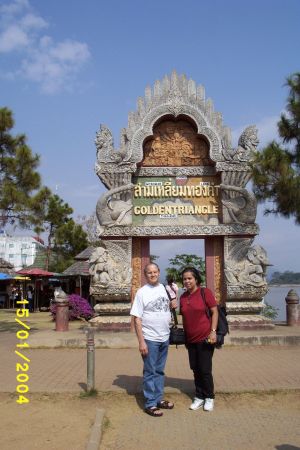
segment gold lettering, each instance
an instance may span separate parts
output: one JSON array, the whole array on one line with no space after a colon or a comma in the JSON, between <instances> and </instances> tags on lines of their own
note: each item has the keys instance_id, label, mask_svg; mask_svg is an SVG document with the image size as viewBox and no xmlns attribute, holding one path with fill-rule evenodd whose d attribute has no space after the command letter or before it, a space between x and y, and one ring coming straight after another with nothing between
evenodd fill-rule
<instances>
[{"instance_id":1,"label":"gold lettering","mask_svg":"<svg viewBox=\"0 0 300 450\"><path fill-rule=\"evenodd\" d=\"M171 191L172 198L173 197L178 197L178 186L172 186Z\"/></svg>"},{"instance_id":2,"label":"gold lettering","mask_svg":"<svg viewBox=\"0 0 300 450\"><path fill-rule=\"evenodd\" d=\"M166 197L171 197L172 193L171 194L172 190L172 183L170 182L165 182L164 185L164 189L163 196Z\"/></svg>"},{"instance_id":3,"label":"gold lettering","mask_svg":"<svg viewBox=\"0 0 300 450\"><path fill-rule=\"evenodd\" d=\"M201 197L202 195L202 186L197 185L196 187L195 185L195 196L197 197Z\"/></svg>"},{"instance_id":4,"label":"gold lettering","mask_svg":"<svg viewBox=\"0 0 300 450\"><path fill-rule=\"evenodd\" d=\"M186 186L180 186L178 187L179 193L179 197L185 197L186 195Z\"/></svg>"},{"instance_id":5,"label":"gold lettering","mask_svg":"<svg viewBox=\"0 0 300 450\"><path fill-rule=\"evenodd\" d=\"M215 186L208 186L208 194L209 196L213 196L213 198L215 194L214 187Z\"/></svg>"},{"instance_id":6,"label":"gold lettering","mask_svg":"<svg viewBox=\"0 0 300 450\"><path fill-rule=\"evenodd\" d=\"M135 215L139 215L140 213L140 207L139 206L135 206L134 209L134 213Z\"/></svg>"},{"instance_id":7,"label":"gold lettering","mask_svg":"<svg viewBox=\"0 0 300 450\"><path fill-rule=\"evenodd\" d=\"M186 186L186 196L189 197L194 197L195 195L195 186Z\"/></svg>"},{"instance_id":8,"label":"gold lettering","mask_svg":"<svg viewBox=\"0 0 300 450\"><path fill-rule=\"evenodd\" d=\"M141 183L137 183L139 184L135 185L134 192L134 196L135 198L140 197L141 197L142 194Z\"/></svg>"}]
</instances>

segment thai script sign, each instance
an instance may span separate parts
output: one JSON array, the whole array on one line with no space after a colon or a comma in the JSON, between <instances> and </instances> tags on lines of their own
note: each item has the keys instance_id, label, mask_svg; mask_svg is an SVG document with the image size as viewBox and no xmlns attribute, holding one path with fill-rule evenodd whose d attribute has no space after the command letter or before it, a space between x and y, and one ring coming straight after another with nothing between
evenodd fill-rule
<instances>
[{"instance_id":1,"label":"thai script sign","mask_svg":"<svg viewBox=\"0 0 300 450\"><path fill-rule=\"evenodd\" d=\"M156 225L159 223L161 225L180 222L182 224L218 223L218 216L220 208L219 201L219 191L218 187L219 181L216 177L211 176L195 177L177 176L179 177L137 177L134 181L135 187L133 193L133 225Z\"/></svg>"}]
</instances>

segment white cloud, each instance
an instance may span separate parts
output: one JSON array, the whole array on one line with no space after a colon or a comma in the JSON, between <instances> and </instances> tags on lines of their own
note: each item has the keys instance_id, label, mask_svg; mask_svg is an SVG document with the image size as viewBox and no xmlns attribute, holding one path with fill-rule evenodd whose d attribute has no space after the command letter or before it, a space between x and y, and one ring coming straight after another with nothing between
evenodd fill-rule
<instances>
[{"instance_id":1,"label":"white cloud","mask_svg":"<svg viewBox=\"0 0 300 450\"><path fill-rule=\"evenodd\" d=\"M78 63L84 62L89 56L89 51L87 45L76 41L67 40L60 43L53 47L49 53L53 58L63 62L69 62L73 64L77 62Z\"/></svg>"},{"instance_id":2,"label":"white cloud","mask_svg":"<svg viewBox=\"0 0 300 450\"><path fill-rule=\"evenodd\" d=\"M26 15L21 19L20 23L23 28L28 30L37 29L42 29L48 27L48 23L41 17L31 13Z\"/></svg>"},{"instance_id":3,"label":"white cloud","mask_svg":"<svg viewBox=\"0 0 300 450\"><path fill-rule=\"evenodd\" d=\"M90 58L90 53L86 43L68 39L56 43L51 36L42 33L49 25L42 17L32 12L29 2L25 0L17 0L11 4L3 5L0 10L3 14L0 29L0 53L6 53L8 55L13 52L19 52L20 56L18 62L18 66L14 70L6 71L2 71L2 78L9 79L23 78L38 84L43 93L52 94L64 90L71 90L75 83L78 72Z\"/></svg>"},{"instance_id":4,"label":"white cloud","mask_svg":"<svg viewBox=\"0 0 300 450\"><path fill-rule=\"evenodd\" d=\"M12 25L7 27L0 36L0 52L7 53L25 47L29 44L29 38L26 32L25 32L17 25Z\"/></svg>"},{"instance_id":5,"label":"white cloud","mask_svg":"<svg viewBox=\"0 0 300 450\"><path fill-rule=\"evenodd\" d=\"M20 12L25 8L25 9L29 8L29 2L26 0L15 0L15 1L8 4L2 5L0 7L0 13L3 15L7 16L14 15Z\"/></svg>"}]
</instances>

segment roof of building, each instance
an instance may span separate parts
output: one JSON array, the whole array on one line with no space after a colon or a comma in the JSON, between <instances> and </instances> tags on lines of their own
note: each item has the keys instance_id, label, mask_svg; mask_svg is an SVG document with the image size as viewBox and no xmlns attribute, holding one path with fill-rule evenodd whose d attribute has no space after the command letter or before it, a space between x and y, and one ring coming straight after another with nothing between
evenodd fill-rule
<instances>
[{"instance_id":1,"label":"roof of building","mask_svg":"<svg viewBox=\"0 0 300 450\"><path fill-rule=\"evenodd\" d=\"M72 276L90 276L89 269L89 261L87 260L77 260L63 272L63 275Z\"/></svg>"},{"instance_id":2,"label":"roof of building","mask_svg":"<svg viewBox=\"0 0 300 450\"><path fill-rule=\"evenodd\" d=\"M75 260L73 264L66 269L63 273L63 275L70 276L90 276L89 269L89 259L91 255L95 249L95 247L91 246L89 246L81 252L75 256Z\"/></svg>"},{"instance_id":3,"label":"roof of building","mask_svg":"<svg viewBox=\"0 0 300 450\"><path fill-rule=\"evenodd\" d=\"M28 236L30 235L22 236L13 236L5 234L1 234L0 232L0 240L3 241L15 243L30 242L34 242L38 244L39 244L40 247L45 247L44 241L39 237L37 236Z\"/></svg>"},{"instance_id":4,"label":"roof of building","mask_svg":"<svg viewBox=\"0 0 300 450\"><path fill-rule=\"evenodd\" d=\"M49 266L56 263L58 258L56 253L52 251L50 251L49 255L48 268L47 265L47 257L48 257L47 253L47 249L39 249L32 265L26 267L27 269L36 268L42 269L44 270L48 270Z\"/></svg>"},{"instance_id":5,"label":"roof of building","mask_svg":"<svg viewBox=\"0 0 300 450\"><path fill-rule=\"evenodd\" d=\"M88 260L91 255L95 249L95 247L93 246L89 246L77 255L76 255L74 259L77 260Z\"/></svg>"}]
</instances>

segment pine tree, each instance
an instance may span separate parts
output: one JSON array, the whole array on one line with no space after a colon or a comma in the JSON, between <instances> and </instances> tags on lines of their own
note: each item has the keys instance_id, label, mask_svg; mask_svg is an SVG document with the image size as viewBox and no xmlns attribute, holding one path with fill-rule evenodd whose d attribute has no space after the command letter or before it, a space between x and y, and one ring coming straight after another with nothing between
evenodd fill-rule
<instances>
[{"instance_id":1,"label":"pine tree","mask_svg":"<svg viewBox=\"0 0 300 450\"><path fill-rule=\"evenodd\" d=\"M29 225L32 221L31 208L34 203L34 196L40 188L41 181L39 173L36 170L39 165L39 156L31 151L26 142L26 136L22 134L14 136L11 133L14 123L13 114L7 107L0 108L0 219L1 217L0 226L4 226L8 223L15 223L24 227Z\"/></svg>"},{"instance_id":2,"label":"pine tree","mask_svg":"<svg viewBox=\"0 0 300 450\"><path fill-rule=\"evenodd\" d=\"M51 271L53 269L57 272L62 272L69 266L73 263L73 258L79 253L85 249L88 245L87 233L85 232L80 224L75 223L72 218L58 228L55 232L54 239L54 250L58 256L58 261L55 267L50 267Z\"/></svg>"},{"instance_id":3,"label":"pine tree","mask_svg":"<svg viewBox=\"0 0 300 450\"><path fill-rule=\"evenodd\" d=\"M286 113L282 114L278 126L278 131L282 140L281 144L275 141L270 142L261 152L256 152L252 164L252 170L254 191L257 197L260 202L269 201L274 205L265 209L266 214L272 213L281 215L287 218L294 217L297 224L300 224L300 73L295 73L287 79L287 85L289 88L289 94L287 100Z\"/></svg>"}]
</instances>

